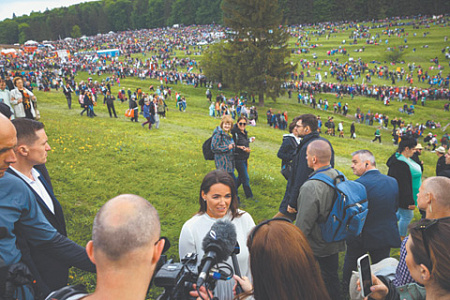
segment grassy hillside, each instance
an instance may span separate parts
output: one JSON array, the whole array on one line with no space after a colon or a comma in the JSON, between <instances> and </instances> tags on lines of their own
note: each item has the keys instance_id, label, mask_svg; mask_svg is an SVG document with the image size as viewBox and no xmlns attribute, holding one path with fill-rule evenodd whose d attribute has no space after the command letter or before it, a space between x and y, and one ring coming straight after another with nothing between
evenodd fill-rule
<instances>
[{"instance_id":1,"label":"grassy hillside","mask_svg":"<svg viewBox=\"0 0 450 300\"><path fill-rule=\"evenodd\" d=\"M36 92L41 114L52 148L47 164L57 197L61 202L66 215L69 237L83 245L90 239L93 219L99 208L109 199L119 194L128 193L138 194L149 200L159 210L162 226L162 234L168 237L173 245L168 254L173 258L178 259L178 237L183 223L197 212L199 187L204 175L215 168L214 162L204 160L201 151L202 144L211 134L220 121L208 116L208 105L204 88L194 88L179 84L172 86L174 92L181 92L187 98L187 112L183 113L175 109L175 99L167 101L169 108L166 119L162 119L160 129L147 130L123 117L128 104L115 103L119 119L110 119L101 98L95 110L98 117L91 119L79 114L81 110L74 99L73 109L69 111L62 92ZM265 113L270 106L276 111L288 111L289 119L299 114L310 113L319 114L323 120L334 113L316 110L298 103L294 94L292 100L283 95L276 103L267 100L265 107L258 107L260 119L256 127L248 127L249 134L256 137L249 160L249 174L254 195L259 202L243 201L245 208L253 217L256 223L274 215L284 194L286 182L280 173L280 161L276 155L285 132L268 127L265 120ZM396 116L413 123L424 123L430 118L444 125L450 122L449 113L442 110L445 101L427 101L426 107L416 106L416 114L412 116L401 114L398 109L403 104L396 102L387 108L379 101L363 97L344 97L343 103L349 102L349 117L335 115L336 122L343 121L346 134L344 139L329 137L336 153L336 167L351 179L355 179L350 168L351 153L359 149L369 149L375 153L379 169L384 173L388 172L384 163L394 151L389 130L382 130L383 144L371 143L376 126L356 125L357 140L349 139L349 129L357 106L365 112L369 110L389 115L390 119ZM425 165L424 177L433 176L437 159L436 154L426 151L421 155ZM150 85L158 85L157 81L132 79L122 80L122 86L133 89L140 87L147 92ZM95 285L94 276L74 270L71 274L72 283L82 282L92 289ZM342 36L338 35L325 45L324 37L320 41L323 49L338 47L337 41L342 40ZM427 64L428 59L438 53L428 53L418 53L420 63ZM432 32L440 36L437 40L443 41L446 28L435 28ZM336 95L322 94L315 98L327 98L332 106ZM383 53L374 50L372 54L377 61ZM76 80L86 79L89 75L81 73ZM364 60L369 59L370 50L366 48ZM411 61L416 58L411 54L404 57ZM117 95L118 86L113 86L113 93ZM101 80L104 76L93 76L95 80ZM233 91L224 91L228 95L233 95ZM441 137L443 131L434 130ZM213 89L213 100L218 92Z\"/></svg>"}]
</instances>

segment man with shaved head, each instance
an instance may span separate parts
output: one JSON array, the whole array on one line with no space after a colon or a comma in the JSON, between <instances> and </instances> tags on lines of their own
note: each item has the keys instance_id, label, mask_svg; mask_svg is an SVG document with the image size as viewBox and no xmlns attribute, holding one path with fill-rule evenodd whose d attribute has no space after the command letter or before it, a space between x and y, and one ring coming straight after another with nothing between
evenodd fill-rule
<instances>
[{"instance_id":1,"label":"man with shaved head","mask_svg":"<svg viewBox=\"0 0 450 300\"><path fill-rule=\"evenodd\" d=\"M95 271L95 267L89 260L84 249L70 240L58 233L55 228L50 225L40 209L33 193L22 180L6 172L9 166L17 160L13 150L17 142L16 131L10 120L0 114L0 225L2 226L0 242L0 265L4 265L9 270L5 273L0 272L0 298L34 300L32 281L36 279L31 273L28 266L22 260L23 254L17 246L17 236L21 237L33 246L66 263L89 271Z\"/></svg>"},{"instance_id":2,"label":"man with shaved head","mask_svg":"<svg viewBox=\"0 0 450 300\"><path fill-rule=\"evenodd\" d=\"M300 228L305 235L319 264L324 281L331 299L341 299L341 294L340 283L338 275L339 257L339 252L345 251L345 242L343 241L328 243L323 240L321 230L319 224L325 222L331 210L335 193L334 189L325 183L319 180L307 180L301 187L298 195L297 202L298 211L296 218L296 226ZM330 162L332 158L332 150L328 141L317 139L308 144L306 151L306 158L308 167L314 170L310 175L310 177L318 173L322 173L334 180L338 176L338 172L332 168Z\"/></svg>"}]
</instances>

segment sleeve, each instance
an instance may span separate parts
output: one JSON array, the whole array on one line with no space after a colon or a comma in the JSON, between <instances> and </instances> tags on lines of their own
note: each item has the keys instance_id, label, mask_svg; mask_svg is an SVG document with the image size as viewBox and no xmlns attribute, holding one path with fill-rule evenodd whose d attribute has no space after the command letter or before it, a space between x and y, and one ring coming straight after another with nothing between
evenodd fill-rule
<instances>
[{"instance_id":1,"label":"sleeve","mask_svg":"<svg viewBox=\"0 0 450 300\"><path fill-rule=\"evenodd\" d=\"M11 97L10 101L12 105L17 105L18 103L19 98L20 98L17 94L18 90L16 89L15 89L10 92L10 99Z\"/></svg>"},{"instance_id":2,"label":"sleeve","mask_svg":"<svg viewBox=\"0 0 450 300\"><path fill-rule=\"evenodd\" d=\"M211 149L213 152L214 153L225 153L231 150L228 147L228 146L223 139L223 135L218 133L215 133L212 138L211 145Z\"/></svg>"},{"instance_id":3,"label":"sleeve","mask_svg":"<svg viewBox=\"0 0 450 300\"><path fill-rule=\"evenodd\" d=\"M383 276L377 276L388 288L389 292L388 293L384 299L387 300L399 300L400 298L400 296L396 288L392 282L392 281L387 278ZM369 298L370 300L370 297Z\"/></svg>"},{"instance_id":4,"label":"sleeve","mask_svg":"<svg viewBox=\"0 0 450 300\"><path fill-rule=\"evenodd\" d=\"M303 185L298 196L297 201L298 212L296 218L296 226L307 236L311 233L312 229L316 223L319 216L319 211L320 209L319 204L319 200L316 185L310 182Z\"/></svg>"},{"instance_id":5,"label":"sleeve","mask_svg":"<svg viewBox=\"0 0 450 300\"><path fill-rule=\"evenodd\" d=\"M179 255L180 259L183 258L186 254L191 253L198 253L196 245L194 236L190 226L187 221L183 226L180 234L179 243Z\"/></svg>"}]
</instances>

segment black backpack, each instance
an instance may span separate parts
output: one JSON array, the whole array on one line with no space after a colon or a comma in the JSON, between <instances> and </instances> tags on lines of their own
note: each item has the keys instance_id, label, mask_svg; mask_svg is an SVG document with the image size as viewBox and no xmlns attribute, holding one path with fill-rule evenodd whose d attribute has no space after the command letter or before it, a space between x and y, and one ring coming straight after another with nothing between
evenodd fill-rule
<instances>
[{"instance_id":1,"label":"black backpack","mask_svg":"<svg viewBox=\"0 0 450 300\"><path fill-rule=\"evenodd\" d=\"M46 300L65 300L70 298L79 299L80 299L88 295L86 288L81 284L76 285L66 286L58 290L53 292L47 296Z\"/></svg>"},{"instance_id":2,"label":"black backpack","mask_svg":"<svg viewBox=\"0 0 450 300\"><path fill-rule=\"evenodd\" d=\"M214 160L214 154L212 150L211 149L212 137L210 137L204 142L202 147L203 155L205 160Z\"/></svg>"}]
</instances>

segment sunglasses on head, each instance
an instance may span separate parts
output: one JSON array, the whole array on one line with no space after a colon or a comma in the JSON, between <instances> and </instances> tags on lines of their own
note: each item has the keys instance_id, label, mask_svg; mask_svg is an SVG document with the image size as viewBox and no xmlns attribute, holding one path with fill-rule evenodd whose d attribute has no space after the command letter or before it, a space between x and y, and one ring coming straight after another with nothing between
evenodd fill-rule
<instances>
[{"instance_id":1,"label":"sunglasses on head","mask_svg":"<svg viewBox=\"0 0 450 300\"><path fill-rule=\"evenodd\" d=\"M251 232L249 236L250 245L254 244L253 243L253 239L259 229L263 226L273 221L283 221L288 222L292 224L292 223L289 219L281 217L277 217L267 220L266 220L255 226L253 230Z\"/></svg>"},{"instance_id":2,"label":"sunglasses on head","mask_svg":"<svg viewBox=\"0 0 450 300\"><path fill-rule=\"evenodd\" d=\"M420 232L422 236L422 240L427 256L428 260L429 259L431 270L433 266L431 259L427 232L437 224L438 224L439 219L422 219L419 224L417 224L414 228Z\"/></svg>"},{"instance_id":3,"label":"sunglasses on head","mask_svg":"<svg viewBox=\"0 0 450 300\"><path fill-rule=\"evenodd\" d=\"M239 123L238 124L238 125L245 126L247 125L247 123L243 123L241 122Z\"/></svg>"}]
</instances>

